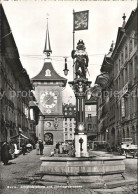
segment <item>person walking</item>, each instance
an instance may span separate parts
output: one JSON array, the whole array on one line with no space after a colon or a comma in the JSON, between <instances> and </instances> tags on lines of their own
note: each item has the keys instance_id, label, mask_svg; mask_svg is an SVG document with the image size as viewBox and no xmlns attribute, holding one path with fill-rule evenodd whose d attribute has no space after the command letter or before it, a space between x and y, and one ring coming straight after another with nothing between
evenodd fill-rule
<instances>
[{"instance_id":1,"label":"person walking","mask_svg":"<svg viewBox=\"0 0 138 194\"><path fill-rule=\"evenodd\" d=\"M22 152L24 156L26 152L26 147L24 143L22 146Z\"/></svg>"},{"instance_id":2,"label":"person walking","mask_svg":"<svg viewBox=\"0 0 138 194\"><path fill-rule=\"evenodd\" d=\"M37 140L36 147L36 155L40 154L39 153L39 142Z\"/></svg>"},{"instance_id":3,"label":"person walking","mask_svg":"<svg viewBox=\"0 0 138 194\"><path fill-rule=\"evenodd\" d=\"M39 143L40 155L43 155L43 151L44 147L43 142L41 142Z\"/></svg>"},{"instance_id":4,"label":"person walking","mask_svg":"<svg viewBox=\"0 0 138 194\"><path fill-rule=\"evenodd\" d=\"M9 148L10 150L8 143L6 142L4 142L2 146L1 151L2 160L5 166L6 165L8 164L9 156Z\"/></svg>"}]
</instances>

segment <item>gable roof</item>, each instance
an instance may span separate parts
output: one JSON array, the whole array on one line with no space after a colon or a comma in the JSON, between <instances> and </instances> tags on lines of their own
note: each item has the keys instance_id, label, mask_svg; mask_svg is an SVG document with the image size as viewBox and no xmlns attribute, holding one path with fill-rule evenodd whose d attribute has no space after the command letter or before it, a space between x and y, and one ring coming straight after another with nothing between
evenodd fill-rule
<instances>
[{"instance_id":1,"label":"gable roof","mask_svg":"<svg viewBox=\"0 0 138 194\"><path fill-rule=\"evenodd\" d=\"M51 82L49 81L55 82L60 81L64 82L64 85L66 85L67 79L63 77L62 77L57 73L53 67L52 63L50 62L45 62L42 69L38 74L39 75L37 75L30 80L35 81L47 81ZM47 70L49 69L51 73L51 76L46 76L46 70Z\"/></svg>"}]
</instances>

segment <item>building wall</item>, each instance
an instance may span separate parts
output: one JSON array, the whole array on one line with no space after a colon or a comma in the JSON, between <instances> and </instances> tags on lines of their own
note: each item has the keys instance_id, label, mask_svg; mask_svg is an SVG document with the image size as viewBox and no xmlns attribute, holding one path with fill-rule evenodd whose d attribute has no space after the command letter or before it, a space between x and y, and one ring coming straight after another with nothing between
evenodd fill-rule
<instances>
[{"instance_id":1,"label":"building wall","mask_svg":"<svg viewBox=\"0 0 138 194\"><path fill-rule=\"evenodd\" d=\"M23 133L27 136L31 138L30 133L30 124L29 105L30 95L31 85L29 77L26 71L23 67L19 58L19 55L17 47L12 33L10 33L10 27L3 9L1 4L0 6L2 19L1 22L2 35L1 60L1 68L0 75L1 79L0 88L2 96L1 97L1 142L6 141L10 142L10 137L11 137L18 134L20 128L22 129Z\"/></svg>"},{"instance_id":2,"label":"building wall","mask_svg":"<svg viewBox=\"0 0 138 194\"><path fill-rule=\"evenodd\" d=\"M123 28L119 28L119 33L118 31L117 39L114 50L111 54L110 59L112 59L112 68L110 71L107 64L102 63L103 69L102 67L103 72L107 72L109 76L109 80L107 85L103 89L109 92L108 110L107 111L108 118L104 118L103 121L101 116L104 112L103 107L103 101L107 101L105 97L101 103L100 98L98 101L98 129L100 134L100 138L107 141L112 145L118 145L122 140L122 138L133 138L133 143L137 144L137 137L138 107L137 97L138 79L138 70L137 66L138 62L137 45L137 34L136 36L137 30L137 10L133 10L128 20ZM125 30L127 34L121 33L121 29ZM102 122L103 127L100 128L100 122ZM100 113L100 108L101 110L102 113ZM112 93L110 96L110 91Z\"/></svg>"},{"instance_id":3,"label":"building wall","mask_svg":"<svg viewBox=\"0 0 138 194\"><path fill-rule=\"evenodd\" d=\"M136 133L137 117L137 105L137 99L136 95L138 86L138 73L137 66L138 62L137 47L136 34L137 30L136 27L137 21L137 17L136 13L137 12L133 13L132 18L130 22L126 24L125 29L127 30L127 34L120 43L119 50L119 54L116 56L114 56L114 69L115 75L114 77L115 87L120 93L119 97L117 100L117 104L115 112L116 113L116 139L118 138L117 137L126 138L133 138L133 143L137 143L136 141L136 137L137 131ZM133 37L131 38L128 37Z\"/></svg>"},{"instance_id":4,"label":"building wall","mask_svg":"<svg viewBox=\"0 0 138 194\"><path fill-rule=\"evenodd\" d=\"M76 124L76 118L75 120L76 114L76 106L75 106L71 104L64 104L63 107L63 116L64 114L63 123L63 128L64 138L64 142L70 141L74 140L74 136Z\"/></svg>"},{"instance_id":5,"label":"building wall","mask_svg":"<svg viewBox=\"0 0 138 194\"><path fill-rule=\"evenodd\" d=\"M95 140L97 137L97 116L93 116L87 115L89 116L85 118L86 120L86 124L87 136L88 140Z\"/></svg>"}]
</instances>

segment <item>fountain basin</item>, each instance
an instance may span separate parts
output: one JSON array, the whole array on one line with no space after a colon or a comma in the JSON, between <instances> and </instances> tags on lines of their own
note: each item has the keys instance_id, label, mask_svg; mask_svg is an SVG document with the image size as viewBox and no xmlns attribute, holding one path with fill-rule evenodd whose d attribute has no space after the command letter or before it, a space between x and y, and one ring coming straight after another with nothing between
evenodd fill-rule
<instances>
[{"instance_id":1,"label":"fountain basin","mask_svg":"<svg viewBox=\"0 0 138 194\"><path fill-rule=\"evenodd\" d=\"M42 180L45 184L46 185L58 185L76 185L74 186L80 185L84 187L97 188L111 188L121 186L127 184L134 184L135 180L126 180L123 174L125 171L125 165L124 161L125 157L121 156L113 156L111 157L81 157L83 158L77 157L79 158L73 157L42 157L39 159L43 162L42 163L40 167L40 172L43 176L42 175Z\"/></svg>"}]
</instances>

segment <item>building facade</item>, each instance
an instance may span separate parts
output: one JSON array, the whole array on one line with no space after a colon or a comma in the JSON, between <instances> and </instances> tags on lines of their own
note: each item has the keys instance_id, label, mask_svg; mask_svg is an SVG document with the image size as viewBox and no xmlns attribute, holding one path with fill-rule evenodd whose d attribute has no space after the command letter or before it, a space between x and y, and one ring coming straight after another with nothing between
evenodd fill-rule
<instances>
[{"instance_id":1,"label":"building facade","mask_svg":"<svg viewBox=\"0 0 138 194\"><path fill-rule=\"evenodd\" d=\"M112 44L112 46L109 53L105 57L102 64L101 72L102 74L98 76L95 83L101 85L101 94L98 100L98 123L99 139L108 141L112 145L117 145L122 142L122 138L133 138L133 143L137 144L138 132L138 56L137 49L138 38L137 34L138 30L137 27L138 9L132 10L132 12L126 23L125 20L125 14L123 17L123 23L122 27L119 27L116 41L114 49Z\"/></svg>"},{"instance_id":2,"label":"building facade","mask_svg":"<svg viewBox=\"0 0 138 194\"><path fill-rule=\"evenodd\" d=\"M23 135L24 133L29 139L33 141L33 137L35 136L35 133L30 131L30 124L31 120L30 117L30 113L29 102L32 97L31 92L32 86L28 75L25 69L23 68L15 41L12 33L7 19L4 11L2 5L0 5L1 21L0 19L1 29L1 40L2 48L1 46L0 69L0 82L1 100L0 98L1 104L0 110L1 112L1 142L5 141L9 142L11 137L16 136L19 132L19 127L23 131ZM37 123L35 123L34 127L35 127Z\"/></svg>"},{"instance_id":3,"label":"building facade","mask_svg":"<svg viewBox=\"0 0 138 194\"><path fill-rule=\"evenodd\" d=\"M63 121L63 130L64 138L64 142L72 142L74 140L74 136L76 124L76 106L70 103L71 104L63 104L63 116L64 114Z\"/></svg>"},{"instance_id":4,"label":"building facade","mask_svg":"<svg viewBox=\"0 0 138 194\"><path fill-rule=\"evenodd\" d=\"M97 98L91 95L89 98L90 99L86 99L85 104L85 122L87 133L87 137L88 141L92 141L97 140L97 117L96 112Z\"/></svg>"}]
</instances>

